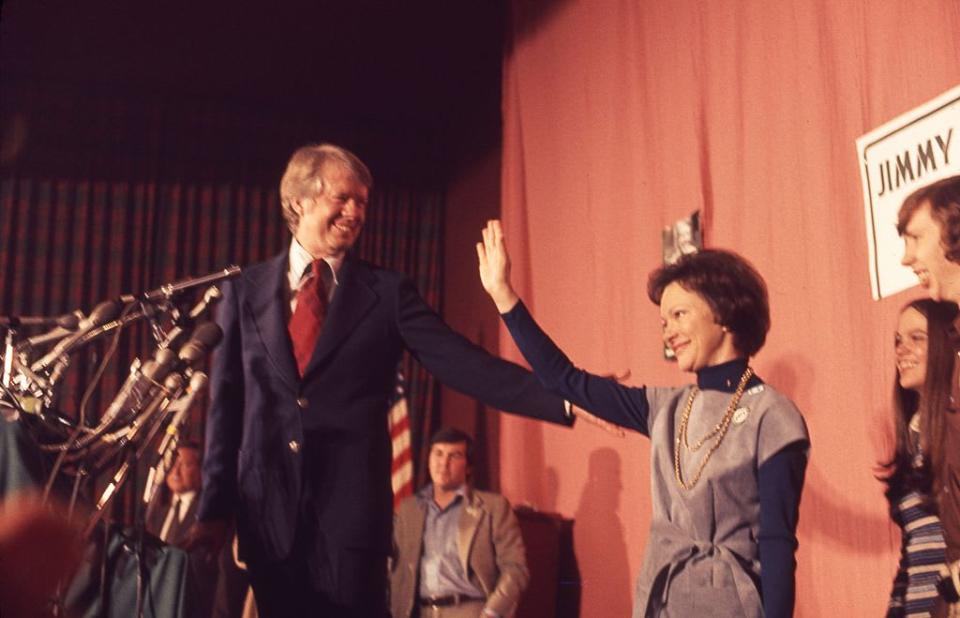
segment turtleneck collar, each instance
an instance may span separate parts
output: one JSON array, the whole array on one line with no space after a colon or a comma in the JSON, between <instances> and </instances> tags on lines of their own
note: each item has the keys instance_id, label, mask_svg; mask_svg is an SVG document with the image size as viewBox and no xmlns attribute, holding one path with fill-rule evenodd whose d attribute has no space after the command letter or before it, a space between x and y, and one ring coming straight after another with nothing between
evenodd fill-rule
<instances>
[{"instance_id":1,"label":"turtleneck collar","mask_svg":"<svg viewBox=\"0 0 960 618\"><path fill-rule=\"evenodd\" d=\"M697 380L697 385L700 390L717 390L730 393L735 392L740 380L748 365L748 359L740 358L720 364L702 368L696 372ZM748 381L746 388L750 388L763 383L763 380L754 374Z\"/></svg>"}]
</instances>

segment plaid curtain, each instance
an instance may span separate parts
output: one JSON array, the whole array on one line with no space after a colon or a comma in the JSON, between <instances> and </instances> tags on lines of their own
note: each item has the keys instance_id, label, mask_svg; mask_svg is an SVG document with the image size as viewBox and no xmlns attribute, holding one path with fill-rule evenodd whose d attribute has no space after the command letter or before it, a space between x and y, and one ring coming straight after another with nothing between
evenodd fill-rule
<instances>
[{"instance_id":1,"label":"plaid curtain","mask_svg":"<svg viewBox=\"0 0 960 618\"><path fill-rule=\"evenodd\" d=\"M86 312L102 300L153 289L165 283L222 269L230 264L247 265L286 250L289 238L275 187L204 183L122 182L91 180L50 180L27 177L0 178L0 315L58 315L79 308ZM361 257L374 263L403 272L413 279L428 303L438 308L441 291L440 261L444 203L442 193L376 187L358 250ZM138 323L121 337L118 351L87 411L98 414L123 382L132 360L152 348L146 325ZM415 428L429 420L437 403L433 379L407 355L402 364ZM63 385L62 411L74 415L83 389L88 383L105 343L98 344L72 366ZM201 420L195 417L193 432Z\"/></svg>"}]
</instances>

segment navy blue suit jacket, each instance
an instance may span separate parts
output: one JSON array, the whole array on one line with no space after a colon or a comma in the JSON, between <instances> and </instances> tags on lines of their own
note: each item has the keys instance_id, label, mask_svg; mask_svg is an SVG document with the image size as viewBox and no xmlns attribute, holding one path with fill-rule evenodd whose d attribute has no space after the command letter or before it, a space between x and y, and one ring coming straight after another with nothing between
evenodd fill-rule
<instances>
[{"instance_id":1,"label":"navy blue suit jacket","mask_svg":"<svg viewBox=\"0 0 960 618\"><path fill-rule=\"evenodd\" d=\"M243 553L267 562L288 558L299 522L314 521L324 542L307 549L308 559L336 563L336 551L358 547L387 555L390 546L392 515L390 476L391 449L386 414L395 384L397 363L406 348L441 382L499 409L559 423L567 423L561 399L546 392L530 373L516 365L494 357L450 329L426 303L406 277L347 256L338 275L339 284L314 353L302 379L298 375L285 320L287 253L245 269L238 278L225 283L217 318L225 336L214 356L199 518L203 520L236 518Z\"/></svg>"}]
</instances>

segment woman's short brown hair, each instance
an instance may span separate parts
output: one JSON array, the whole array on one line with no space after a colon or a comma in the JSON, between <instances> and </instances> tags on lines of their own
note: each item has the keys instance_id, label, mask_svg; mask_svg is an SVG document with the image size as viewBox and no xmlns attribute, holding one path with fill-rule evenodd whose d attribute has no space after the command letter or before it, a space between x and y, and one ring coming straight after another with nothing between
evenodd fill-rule
<instances>
[{"instance_id":1,"label":"woman's short brown hair","mask_svg":"<svg viewBox=\"0 0 960 618\"><path fill-rule=\"evenodd\" d=\"M728 328L733 334L736 351L751 357L762 348L770 327L769 303L766 285L762 277L748 261L734 252L716 249L706 249L696 253L684 255L675 263L661 267L651 273L648 282L648 295L653 302L659 306L664 289L670 284L676 282L686 290L697 293L708 303L718 323Z\"/></svg>"}]
</instances>

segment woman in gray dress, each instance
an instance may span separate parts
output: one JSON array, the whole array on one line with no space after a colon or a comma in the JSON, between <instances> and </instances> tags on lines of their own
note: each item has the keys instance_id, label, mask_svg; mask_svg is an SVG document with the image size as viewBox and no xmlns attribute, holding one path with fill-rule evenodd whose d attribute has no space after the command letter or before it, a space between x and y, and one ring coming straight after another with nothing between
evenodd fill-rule
<instances>
[{"instance_id":1,"label":"woman in gray dress","mask_svg":"<svg viewBox=\"0 0 960 618\"><path fill-rule=\"evenodd\" d=\"M483 231L483 242L477 244L481 280L522 353L546 387L598 417L649 436L651 443L652 524L635 593L633 617L743 616L752 618L792 616L793 609L797 517L809 445L805 424L794 403L761 380L747 363L762 346L771 322L764 280L748 262L732 252L707 249L652 272L648 283L649 298L660 307L664 343L674 351L680 369L696 374L696 383L680 387L630 387L576 368L535 322L510 284L510 264L499 221L490 221Z\"/></svg>"}]
</instances>

